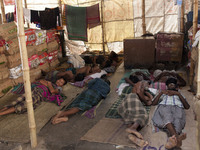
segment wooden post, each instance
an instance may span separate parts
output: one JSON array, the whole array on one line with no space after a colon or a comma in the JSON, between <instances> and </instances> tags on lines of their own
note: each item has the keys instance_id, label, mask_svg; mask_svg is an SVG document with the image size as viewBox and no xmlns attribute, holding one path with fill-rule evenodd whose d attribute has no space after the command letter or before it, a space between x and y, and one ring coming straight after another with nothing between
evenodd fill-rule
<instances>
[{"instance_id":1,"label":"wooden post","mask_svg":"<svg viewBox=\"0 0 200 150\"><path fill-rule=\"evenodd\" d=\"M22 6L22 0L16 0L17 16L17 23L19 45L20 49L21 59L23 71L23 76L25 91L25 95L27 106L28 117L30 133L31 144L32 148L35 148L37 146L37 142L36 127L34 115L33 107L31 90L30 77L29 71L28 58L26 45L24 29L23 9Z\"/></svg>"},{"instance_id":2,"label":"wooden post","mask_svg":"<svg viewBox=\"0 0 200 150\"><path fill-rule=\"evenodd\" d=\"M61 0L58 0L59 6L60 16L61 20L60 18L61 22L61 26L63 27L63 25L62 20L63 22L62 15L62 4Z\"/></svg>"},{"instance_id":3,"label":"wooden post","mask_svg":"<svg viewBox=\"0 0 200 150\"><path fill-rule=\"evenodd\" d=\"M101 0L101 18L102 32L102 46L104 55L105 57L105 48L104 35L104 26L103 13L104 0Z\"/></svg>"},{"instance_id":4,"label":"wooden post","mask_svg":"<svg viewBox=\"0 0 200 150\"><path fill-rule=\"evenodd\" d=\"M183 8L185 8L184 4L184 0L182 0L181 11L181 21L180 28L180 32L184 33L184 15L185 9Z\"/></svg>"},{"instance_id":5,"label":"wooden post","mask_svg":"<svg viewBox=\"0 0 200 150\"><path fill-rule=\"evenodd\" d=\"M147 33L146 32L146 28L145 19L145 0L142 0L142 22L143 34Z\"/></svg>"},{"instance_id":6,"label":"wooden post","mask_svg":"<svg viewBox=\"0 0 200 150\"><path fill-rule=\"evenodd\" d=\"M194 40L196 32L197 32L197 27L198 13L198 0L194 0L193 9L193 40ZM194 66L194 61L191 57L190 68L190 73L189 84L192 86L194 74L194 70L195 64Z\"/></svg>"},{"instance_id":7,"label":"wooden post","mask_svg":"<svg viewBox=\"0 0 200 150\"><path fill-rule=\"evenodd\" d=\"M198 61L197 59L198 63L197 61L198 66L197 73L197 90L196 97L198 97L199 99L200 95L200 64L199 66L200 62L200 43L198 46ZM199 113L199 115L200 115L200 114Z\"/></svg>"},{"instance_id":8,"label":"wooden post","mask_svg":"<svg viewBox=\"0 0 200 150\"><path fill-rule=\"evenodd\" d=\"M1 6L1 13L2 23L7 23L5 13L4 4L3 0L0 0Z\"/></svg>"},{"instance_id":9,"label":"wooden post","mask_svg":"<svg viewBox=\"0 0 200 150\"><path fill-rule=\"evenodd\" d=\"M25 7L27 10L27 0L24 0ZM28 28L30 28L30 24L28 22L27 24Z\"/></svg>"}]
</instances>

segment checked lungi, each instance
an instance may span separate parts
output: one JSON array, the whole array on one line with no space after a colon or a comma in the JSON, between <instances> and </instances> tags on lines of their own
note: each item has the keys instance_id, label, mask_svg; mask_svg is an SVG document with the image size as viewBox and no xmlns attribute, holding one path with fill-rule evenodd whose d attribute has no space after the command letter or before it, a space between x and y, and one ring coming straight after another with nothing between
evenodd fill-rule
<instances>
[{"instance_id":1,"label":"checked lungi","mask_svg":"<svg viewBox=\"0 0 200 150\"><path fill-rule=\"evenodd\" d=\"M133 93L129 93L124 99L122 103L118 108L118 112L122 117L126 125L127 124L131 124L136 122L141 126L139 127L143 127L147 124L148 120L148 114L144 106L137 95L138 94Z\"/></svg>"}]
</instances>

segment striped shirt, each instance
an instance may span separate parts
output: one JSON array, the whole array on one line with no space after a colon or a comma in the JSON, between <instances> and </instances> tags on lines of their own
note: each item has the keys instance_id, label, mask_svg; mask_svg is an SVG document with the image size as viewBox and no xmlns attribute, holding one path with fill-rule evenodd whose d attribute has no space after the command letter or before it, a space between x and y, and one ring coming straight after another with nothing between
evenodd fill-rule
<instances>
[{"instance_id":1,"label":"striped shirt","mask_svg":"<svg viewBox=\"0 0 200 150\"><path fill-rule=\"evenodd\" d=\"M178 95L173 95L171 96L164 94L160 96L162 97L159 98L159 104L166 105L170 105L177 106L183 108L184 108L184 107ZM181 94L185 100L187 99ZM158 94L155 96L156 97Z\"/></svg>"}]
</instances>

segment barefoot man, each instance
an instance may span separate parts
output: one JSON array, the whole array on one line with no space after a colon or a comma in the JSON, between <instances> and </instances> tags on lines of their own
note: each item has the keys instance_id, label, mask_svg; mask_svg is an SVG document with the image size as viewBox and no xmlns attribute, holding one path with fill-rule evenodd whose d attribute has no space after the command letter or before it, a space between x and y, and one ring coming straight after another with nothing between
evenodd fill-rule
<instances>
[{"instance_id":1,"label":"barefoot man","mask_svg":"<svg viewBox=\"0 0 200 150\"><path fill-rule=\"evenodd\" d=\"M176 147L181 147L182 143L182 139L183 141L186 137L186 134L182 133L183 128L184 130L185 124L185 114L184 109L189 109L190 107L185 98L177 89L177 79L172 77L167 79L166 83L168 90L164 91L161 91L155 98L152 104L153 105L159 104L158 105L157 109L156 109L152 119L154 125L158 127L163 129L167 129L171 137L169 138L167 144L166 142L165 148L170 149Z\"/></svg>"},{"instance_id":2,"label":"barefoot man","mask_svg":"<svg viewBox=\"0 0 200 150\"><path fill-rule=\"evenodd\" d=\"M143 141L143 136L137 131L140 127L140 129L146 125L148 121L148 114L142 102L144 101L140 99L143 97L147 103L148 101L151 102L151 98L153 97L149 97L147 93L147 95L144 95L144 88L143 83L144 82L140 81L136 83L135 83L132 90L132 93L128 94L124 99L122 103L118 108L118 113L120 114L128 128L127 127L126 132L130 133L128 136L128 137L132 142L141 147L147 146L148 144L148 142L144 140ZM151 105L151 103L148 104Z\"/></svg>"}]
</instances>

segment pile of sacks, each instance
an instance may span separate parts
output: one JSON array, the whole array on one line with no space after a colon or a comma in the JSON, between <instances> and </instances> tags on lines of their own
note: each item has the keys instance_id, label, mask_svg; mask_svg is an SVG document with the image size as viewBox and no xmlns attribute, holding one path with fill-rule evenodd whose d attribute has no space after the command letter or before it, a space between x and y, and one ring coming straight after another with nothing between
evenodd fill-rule
<instances>
[{"instance_id":1,"label":"pile of sacks","mask_svg":"<svg viewBox=\"0 0 200 150\"><path fill-rule=\"evenodd\" d=\"M31 82L33 82L41 77L41 70L45 71L49 71L51 68L55 68L59 63L58 59L58 55L61 51L58 38L55 30L47 30L25 29L25 36L27 49L28 59L30 71L30 78ZM21 58L20 54L19 43L17 35L17 27L15 23L11 22L12 23L1 24L0 27L0 96L10 89L12 86L16 85L20 82L23 82L23 75Z\"/></svg>"}]
</instances>

